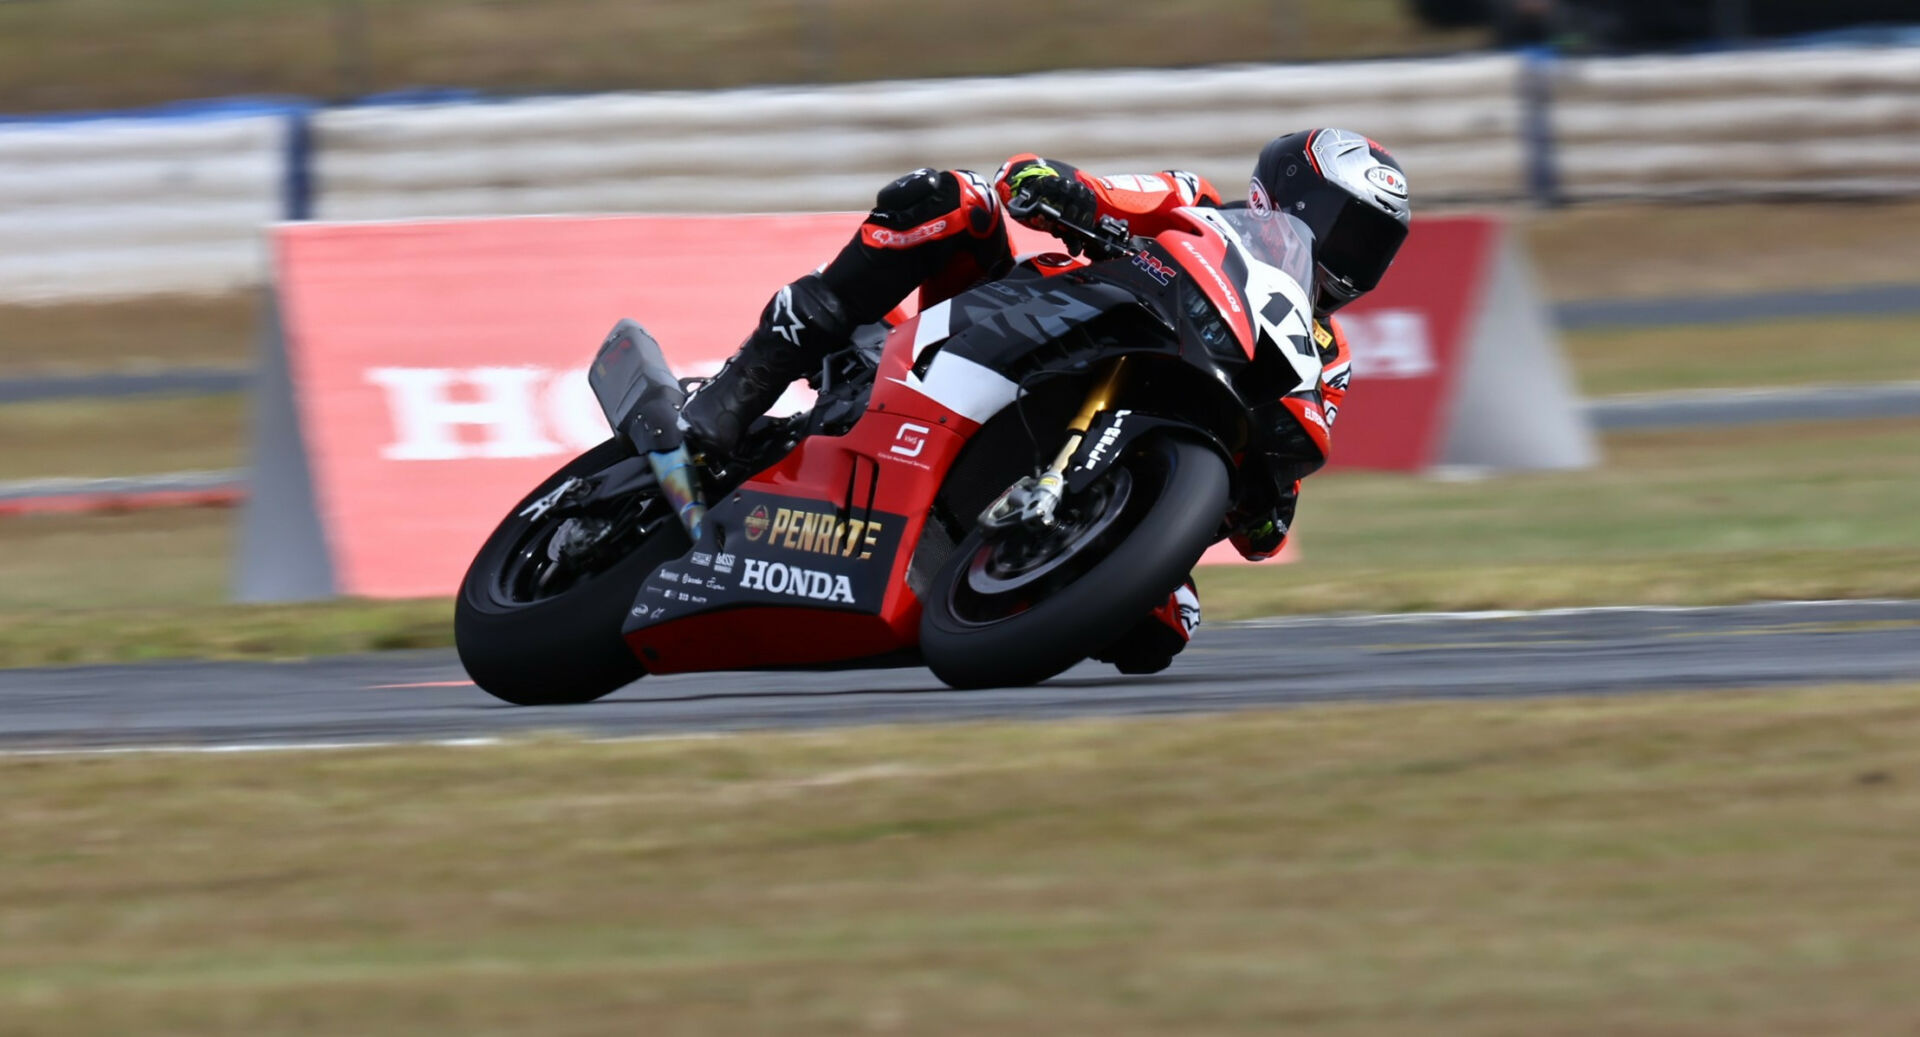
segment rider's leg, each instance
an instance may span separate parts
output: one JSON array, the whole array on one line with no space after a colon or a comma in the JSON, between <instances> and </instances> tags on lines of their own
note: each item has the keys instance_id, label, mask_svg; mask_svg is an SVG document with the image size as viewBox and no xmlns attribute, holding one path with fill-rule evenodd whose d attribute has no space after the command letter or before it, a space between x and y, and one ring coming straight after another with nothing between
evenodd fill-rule
<instances>
[{"instance_id":1,"label":"rider's leg","mask_svg":"<svg viewBox=\"0 0 1920 1037\"><path fill-rule=\"evenodd\" d=\"M758 324L736 355L686 402L681 414L684 427L703 450L723 456L735 450L749 425L773 404L789 383L813 369L827 353L843 345L854 328L880 320L916 288L923 288L922 305L936 302L975 284L1004 274L1011 264L1003 216L991 186L966 171L940 172L928 169L905 176L881 190L874 208L848 245L824 268L782 289L766 306Z\"/></svg>"},{"instance_id":2,"label":"rider's leg","mask_svg":"<svg viewBox=\"0 0 1920 1037\"><path fill-rule=\"evenodd\" d=\"M853 328L838 295L823 285L818 274L810 274L779 290L764 308L757 325L733 357L687 399L681 410L681 425L703 450L723 455L735 450L751 422L768 410L791 382L807 373L827 353L845 341Z\"/></svg>"}]
</instances>

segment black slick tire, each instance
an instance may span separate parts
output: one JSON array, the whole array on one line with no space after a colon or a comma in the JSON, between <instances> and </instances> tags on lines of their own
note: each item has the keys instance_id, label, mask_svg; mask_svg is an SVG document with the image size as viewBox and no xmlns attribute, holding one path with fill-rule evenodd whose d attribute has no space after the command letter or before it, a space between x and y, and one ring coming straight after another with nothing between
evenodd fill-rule
<instances>
[{"instance_id":1,"label":"black slick tire","mask_svg":"<svg viewBox=\"0 0 1920 1037\"><path fill-rule=\"evenodd\" d=\"M683 528L671 522L603 572L587 577L556 596L526 603L509 601L498 589L501 570L537 521L520 517L523 509L568 478L596 473L628 455L622 445L611 439L569 462L516 504L478 552L462 582L455 613L456 644L462 664L478 686L501 700L520 705L578 704L598 699L644 676L645 668L620 635L631 604L648 575L663 562L682 555L690 546Z\"/></svg>"},{"instance_id":2,"label":"black slick tire","mask_svg":"<svg viewBox=\"0 0 1920 1037\"><path fill-rule=\"evenodd\" d=\"M979 530L966 537L937 573L926 594L920 630L922 656L939 679L957 688L1028 685L1053 677L1102 648L1158 605L1183 581L1213 539L1227 502L1231 479L1225 463L1211 447L1176 435L1155 435L1136 442L1129 459L1151 461L1141 469L1155 473L1154 496L1122 539L1075 579L1019 613L987 622L972 621L956 612L954 592L985 543Z\"/></svg>"}]
</instances>

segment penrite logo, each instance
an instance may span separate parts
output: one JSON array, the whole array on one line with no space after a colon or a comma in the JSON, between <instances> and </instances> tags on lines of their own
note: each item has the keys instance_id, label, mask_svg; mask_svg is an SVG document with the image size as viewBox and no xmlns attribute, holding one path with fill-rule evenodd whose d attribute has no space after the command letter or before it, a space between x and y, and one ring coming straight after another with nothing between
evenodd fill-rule
<instances>
[{"instance_id":1,"label":"penrite logo","mask_svg":"<svg viewBox=\"0 0 1920 1037\"><path fill-rule=\"evenodd\" d=\"M778 507L773 516L767 544L791 550L843 558L870 559L877 545L884 526L881 522L856 519L841 520L836 514ZM749 517L749 539L758 539L752 531L753 518ZM762 509L756 509L755 515L762 514Z\"/></svg>"},{"instance_id":2,"label":"penrite logo","mask_svg":"<svg viewBox=\"0 0 1920 1037\"><path fill-rule=\"evenodd\" d=\"M749 514L744 523L747 536L750 541L759 541L767 532L769 525L769 516L765 506L758 506Z\"/></svg>"},{"instance_id":3,"label":"penrite logo","mask_svg":"<svg viewBox=\"0 0 1920 1037\"><path fill-rule=\"evenodd\" d=\"M743 559L743 569L740 588L823 601L855 604L849 577L758 559Z\"/></svg>"}]
</instances>

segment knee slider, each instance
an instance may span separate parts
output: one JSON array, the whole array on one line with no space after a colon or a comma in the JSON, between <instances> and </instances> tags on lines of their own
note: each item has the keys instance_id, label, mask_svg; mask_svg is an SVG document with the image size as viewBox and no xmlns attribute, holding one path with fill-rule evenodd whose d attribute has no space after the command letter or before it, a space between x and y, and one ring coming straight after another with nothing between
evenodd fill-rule
<instances>
[{"instance_id":1,"label":"knee slider","mask_svg":"<svg viewBox=\"0 0 1920 1037\"><path fill-rule=\"evenodd\" d=\"M910 229L954 210L960 206L960 190L958 182L952 173L923 168L906 175L889 184L879 192L871 218L883 225L896 230Z\"/></svg>"}]
</instances>

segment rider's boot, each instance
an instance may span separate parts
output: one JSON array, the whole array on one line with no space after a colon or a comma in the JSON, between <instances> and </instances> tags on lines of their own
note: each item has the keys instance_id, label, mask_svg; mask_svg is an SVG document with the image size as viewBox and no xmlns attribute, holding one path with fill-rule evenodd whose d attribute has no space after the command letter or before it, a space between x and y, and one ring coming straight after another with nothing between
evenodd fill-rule
<instances>
[{"instance_id":1,"label":"rider's boot","mask_svg":"<svg viewBox=\"0 0 1920 1037\"><path fill-rule=\"evenodd\" d=\"M781 289L767 304L754 331L721 370L700 386L686 400L681 411L681 425L700 451L710 456L727 457L736 450L752 422L766 412L794 380L809 372L829 351L845 343L852 332L838 296L820 282L818 275L809 275Z\"/></svg>"},{"instance_id":2,"label":"rider's boot","mask_svg":"<svg viewBox=\"0 0 1920 1037\"><path fill-rule=\"evenodd\" d=\"M1123 674L1150 674L1164 670L1187 645L1201 621L1200 603L1193 580L1189 578L1169 596L1166 602L1138 621L1116 642L1091 656L1096 660L1113 664Z\"/></svg>"}]
</instances>

